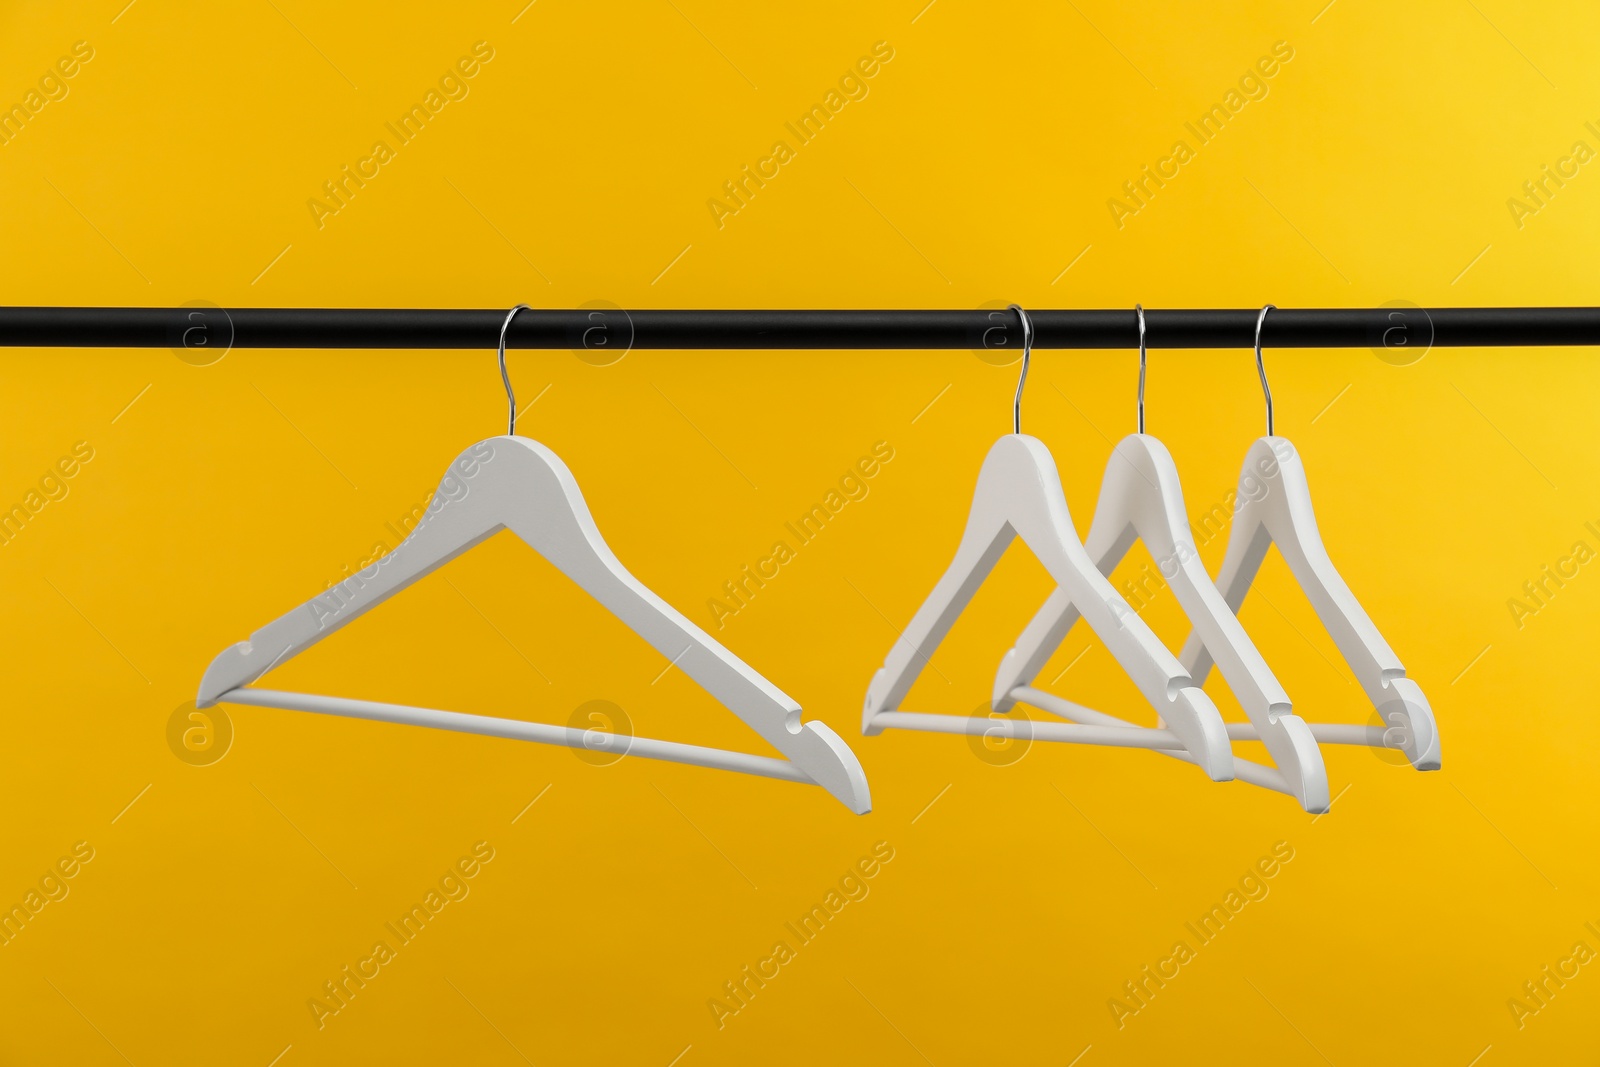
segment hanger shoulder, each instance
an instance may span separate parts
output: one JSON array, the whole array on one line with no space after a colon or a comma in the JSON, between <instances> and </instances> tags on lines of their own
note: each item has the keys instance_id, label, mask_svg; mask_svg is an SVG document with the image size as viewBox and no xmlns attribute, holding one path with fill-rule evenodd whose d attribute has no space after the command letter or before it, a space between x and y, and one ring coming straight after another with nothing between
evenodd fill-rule
<instances>
[{"instance_id":1,"label":"hanger shoulder","mask_svg":"<svg viewBox=\"0 0 1600 1067\"><path fill-rule=\"evenodd\" d=\"M1266 466L1268 451L1277 461L1275 480L1284 491L1275 498L1270 492L1263 501L1264 522L1288 565L1385 724L1402 731L1401 747L1417 769L1437 769L1441 765L1439 739L1431 708L1418 684L1407 678L1405 668L1335 567L1321 537L1302 460L1291 442L1281 437L1262 438L1254 451L1260 466Z\"/></svg>"},{"instance_id":2,"label":"hanger shoulder","mask_svg":"<svg viewBox=\"0 0 1600 1067\"><path fill-rule=\"evenodd\" d=\"M1011 522L1016 531L1131 676L1158 710L1166 704L1170 691L1187 687L1189 677L1103 576L1077 536L1054 463L1044 445L1036 439L1019 437L1007 460L1037 482L1037 491L1015 500Z\"/></svg>"},{"instance_id":3,"label":"hanger shoulder","mask_svg":"<svg viewBox=\"0 0 1600 1067\"><path fill-rule=\"evenodd\" d=\"M864 701L862 733L870 737L882 731L872 721L879 712L897 710L922 671L1016 535L1005 514L1007 494L1031 491L1027 483L1015 483L1012 475L990 466L999 448L998 442L989 452L982 465L965 529L952 561L891 648L883 666L873 675Z\"/></svg>"},{"instance_id":4,"label":"hanger shoulder","mask_svg":"<svg viewBox=\"0 0 1600 1067\"><path fill-rule=\"evenodd\" d=\"M215 702L223 693L249 683L334 632L499 531L503 526L486 480L496 458L493 439L471 446L452 462L416 528L401 544L364 570L335 585L254 632L249 640L230 647L213 659L202 680L196 702L201 708Z\"/></svg>"},{"instance_id":5,"label":"hanger shoulder","mask_svg":"<svg viewBox=\"0 0 1600 1067\"><path fill-rule=\"evenodd\" d=\"M1155 557L1160 575L1167 581L1203 643L1221 665L1229 685L1255 719L1274 719L1292 710L1290 699L1241 625L1234 610L1211 579L1198 555L1184 502L1179 475L1168 449L1157 439L1146 436L1124 454L1129 472L1121 478L1123 493L1119 502L1141 539Z\"/></svg>"},{"instance_id":6,"label":"hanger shoulder","mask_svg":"<svg viewBox=\"0 0 1600 1067\"><path fill-rule=\"evenodd\" d=\"M1252 549L1262 533L1276 546L1319 617L1364 687L1380 686L1386 675L1404 677L1404 668L1333 564L1321 537L1304 468L1297 450L1283 437L1263 437L1250 448L1241 478L1241 493L1252 476L1261 487L1241 508L1229 547L1230 561L1233 554L1233 539L1249 532ZM1264 543L1258 552L1242 552L1239 569L1226 584L1242 599L1266 550Z\"/></svg>"},{"instance_id":7,"label":"hanger shoulder","mask_svg":"<svg viewBox=\"0 0 1600 1067\"><path fill-rule=\"evenodd\" d=\"M825 722L801 722L801 706L632 575L606 544L568 467L552 450L525 437L500 437L494 442L523 450L522 490L505 501L502 524L541 554L767 741L858 814L870 810L870 796L864 772L852 751Z\"/></svg>"},{"instance_id":8,"label":"hanger shoulder","mask_svg":"<svg viewBox=\"0 0 1600 1067\"><path fill-rule=\"evenodd\" d=\"M1126 452L1130 473L1122 478L1134 527L1156 558L1159 572L1166 579L1200 641L1219 666L1228 685L1240 703L1288 790L1308 812L1326 812L1331 799L1325 764L1308 723L1294 713L1291 700L1205 568L1197 550L1182 493L1179 473L1168 449L1156 438L1143 436Z\"/></svg>"},{"instance_id":9,"label":"hanger shoulder","mask_svg":"<svg viewBox=\"0 0 1600 1067\"><path fill-rule=\"evenodd\" d=\"M1001 660L993 686L992 705L995 711L1005 713L1015 702L1012 692L1016 687L1029 685L1043 668L1080 617L1072 595L1064 586L1057 585ZM1137 536L1124 499L1121 477L1123 465L1117 462L1117 455L1130 438L1126 438L1117 447L1103 477L1101 491L1084 545L1086 554L1100 574L1107 577L1135 543Z\"/></svg>"},{"instance_id":10,"label":"hanger shoulder","mask_svg":"<svg viewBox=\"0 0 1600 1067\"><path fill-rule=\"evenodd\" d=\"M1291 572L1352 671L1386 723L1402 728L1407 738L1401 747L1420 770L1439 767L1438 737L1431 710L1418 685L1406 678L1403 666L1335 567L1321 538L1304 468L1297 450L1285 437L1259 438L1248 451L1241 473L1238 493L1241 500L1217 582L1230 606L1237 612L1271 544L1276 544ZM1201 679L1209 669L1209 654L1195 633L1185 646L1181 659Z\"/></svg>"}]
</instances>

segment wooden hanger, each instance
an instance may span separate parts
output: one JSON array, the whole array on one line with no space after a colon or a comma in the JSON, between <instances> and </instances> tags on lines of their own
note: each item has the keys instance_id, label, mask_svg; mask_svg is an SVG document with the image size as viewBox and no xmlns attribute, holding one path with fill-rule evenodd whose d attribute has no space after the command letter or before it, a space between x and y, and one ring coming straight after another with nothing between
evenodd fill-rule
<instances>
[{"instance_id":1,"label":"wooden hanger","mask_svg":"<svg viewBox=\"0 0 1600 1067\"><path fill-rule=\"evenodd\" d=\"M1320 537L1304 468L1293 443L1274 434L1272 400L1261 351L1261 327L1273 305L1265 306L1258 317L1255 340L1256 361L1267 407L1267 434L1253 443L1245 458L1240 485L1241 506L1233 522L1226 553L1216 583L1230 608L1237 613L1271 544L1276 544L1289 568L1379 714L1383 727L1310 722L1312 734L1319 742L1400 749L1418 770L1437 770L1441 767L1440 740L1430 705L1336 569ZM1179 658L1202 684L1214 663L1198 630L1190 635ZM1255 740L1253 728L1236 724L1229 727L1230 737Z\"/></svg>"},{"instance_id":2,"label":"wooden hanger","mask_svg":"<svg viewBox=\"0 0 1600 1067\"><path fill-rule=\"evenodd\" d=\"M511 407L508 433L469 446L450 466L418 527L395 549L358 574L296 608L219 654L204 674L196 700L197 707L226 702L372 719L583 748L586 731L462 713L246 687L253 681L501 530L511 531L592 596L789 759L785 760L637 737L624 742L627 754L820 785L858 815L871 810L870 794L864 772L849 746L824 722L801 722L801 707L632 576L604 542L571 471L557 455L539 442L515 435L515 404L505 366L505 333L520 304L506 318L500 334L500 365Z\"/></svg>"}]
</instances>

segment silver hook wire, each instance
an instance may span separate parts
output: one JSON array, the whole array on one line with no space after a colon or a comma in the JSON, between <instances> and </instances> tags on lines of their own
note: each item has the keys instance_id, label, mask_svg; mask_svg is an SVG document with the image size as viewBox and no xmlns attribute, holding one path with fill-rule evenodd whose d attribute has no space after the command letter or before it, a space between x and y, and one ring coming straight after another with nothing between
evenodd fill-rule
<instances>
[{"instance_id":1,"label":"silver hook wire","mask_svg":"<svg viewBox=\"0 0 1600 1067\"><path fill-rule=\"evenodd\" d=\"M1023 390L1028 371L1033 337L1033 329L1030 318L1019 304L1010 304L1009 309L1017 313L1022 326L1023 346L1022 364L1014 401L1013 420L1013 432L1020 435L1020 412Z\"/></svg>"},{"instance_id":2,"label":"silver hook wire","mask_svg":"<svg viewBox=\"0 0 1600 1067\"><path fill-rule=\"evenodd\" d=\"M516 314L521 310L532 310L528 305L520 303L511 309L504 320L499 334L498 357L499 367L508 403L508 435L515 436L516 404L506 364L506 338L508 329Z\"/></svg>"},{"instance_id":3,"label":"silver hook wire","mask_svg":"<svg viewBox=\"0 0 1600 1067\"><path fill-rule=\"evenodd\" d=\"M1264 366L1261 345L1261 331L1268 312L1276 309L1274 305L1268 304L1263 307L1259 313L1256 325L1254 345L1257 369L1265 399L1267 431L1269 437L1274 435L1274 424L1273 401Z\"/></svg>"},{"instance_id":4,"label":"silver hook wire","mask_svg":"<svg viewBox=\"0 0 1600 1067\"><path fill-rule=\"evenodd\" d=\"M1146 325L1142 305L1136 304L1136 312L1138 320L1139 340L1139 370L1138 387L1137 430L1140 435L1145 434L1145 390L1147 357L1146 348Z\"/></svg>"}]
</instances>

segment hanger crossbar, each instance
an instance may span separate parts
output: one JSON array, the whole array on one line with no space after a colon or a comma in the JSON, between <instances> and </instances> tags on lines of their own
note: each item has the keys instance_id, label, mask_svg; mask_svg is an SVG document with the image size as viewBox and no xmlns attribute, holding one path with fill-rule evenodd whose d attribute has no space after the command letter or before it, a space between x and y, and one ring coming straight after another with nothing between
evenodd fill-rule
<instances>
[{"instance_id":1,"label":"hanger crossbar","mask_svg":"<svg viewBox=\"0 0 1600 1067\"><path fill-rule=\"evenodd\" d=\"M1308 722L1313 738L1320 744L1336 744L1382 748L1396 748L1386 740L1387 729L1380 727L1352 724ZM1254 725L1249 723L1226 723L1229 740L1260 740L1259 735Z\"/></svg>"},{"instance_id":2,"label":"hanger crossbar","mask_svg":"<svg viewBox=\"0 0 1600 1067\"><path fill-rule=\"evenodd\" d=\"M1028 687L1015 687L1010 694L1013 699L1074 722L1098 725L1107 728L1131 728L1145 732L1165 732L1147 730L1110 715L1069 702L1046 692ZM1237 758L1233 762L1234 776L1237 780L1291 796L1296 794L1278 769ZM1151 746L1153 751L1193 764L1195 760L1187 751L1160 746Z\"/></svg>"},{"instance_id":3,"label":"hanger crossbar","mask_svg":"<svg viewBox=\"0 0 1600 1067\"><path fill-rule=\"evenodd\" d=\"M518 314L506 332L506 346L515 349L737 349L741 350L998 349L1021 347L1021 325L1015 313L1001 308L960 310L627 310L609 307L534 309ZM496 349L505 309L192 308L0 307L0 347L364 349ZM1261 343L1270 348L1402 348L1600 345L1600 307L1446 308L1381 307L1340 309L1275 309L1262 328ZM1147 349L1253 348L1259 308L1145 310ZM1029 310L1036 349L1137 349L1139 342L1138 314L1131 309Z\"/></svg>"},{"instance_id":4,"label":"hanger crossbar","mask_svg":"<svg viewBox=\"0 0 1600 1067\"><path fill-rule=\"evenodd\" d=\"M1017 740L1037 740L1116 747L1145 748L1160 750L1182 749L1184 743L1170 730L1144 728L1107 717L1109 723L1065 724L1025 720L1003 720L1008 724L1009 736ZM1000 722L989 717L895 711L878 712L873 719L873 727L983 736L995 733Z\"/></svg>"},{"instance_id":5,"label":"hanger crossbar","mask_svg":"<svg viewBox=\"0 0 1600 1067\"><path fill-rule=\"evenodd\" d=\"M586 742L588 731L511 719L351 699L246 687L239 687L225 692L217 702L299 711L418 726L590 750L594 747ZM788 760L653 739L633 737L618 738L621 754L747 774L805 784L816 783Z\"/></svg>"}]
</instances>

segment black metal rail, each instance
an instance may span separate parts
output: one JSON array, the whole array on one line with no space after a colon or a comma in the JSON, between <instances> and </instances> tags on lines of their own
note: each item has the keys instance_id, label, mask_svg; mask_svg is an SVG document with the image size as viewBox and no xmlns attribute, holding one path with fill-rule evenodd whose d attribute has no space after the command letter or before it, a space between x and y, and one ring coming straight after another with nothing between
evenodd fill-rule
<instances>
[{"instance_id":1,"label":"black metal rail","mask_svg":"<svg viewBox=\"0 0 1600 1067\"><path fill-rule=\"evenodd\" d=\"M267 308L224 309L199 305L173 308L0 307L0 346L110 348L494 349L507 310ZM968 349L1013 347L1021 343L1017 315L1004 310L630 310L609 307L521 311L508 332L507 347L521 349ZM1600 308L1442 308L1387 307L1364 309L1277 309L1267 316L1261 340L1267 348L1316 348L1600 345ZM1258 308L1230 310L1146 310L1147 347L1160 349L1252 347ZM1134 310L1029 310L1039 349L1122 349L1138 347Z\"/></svg>"}]
</instances>

